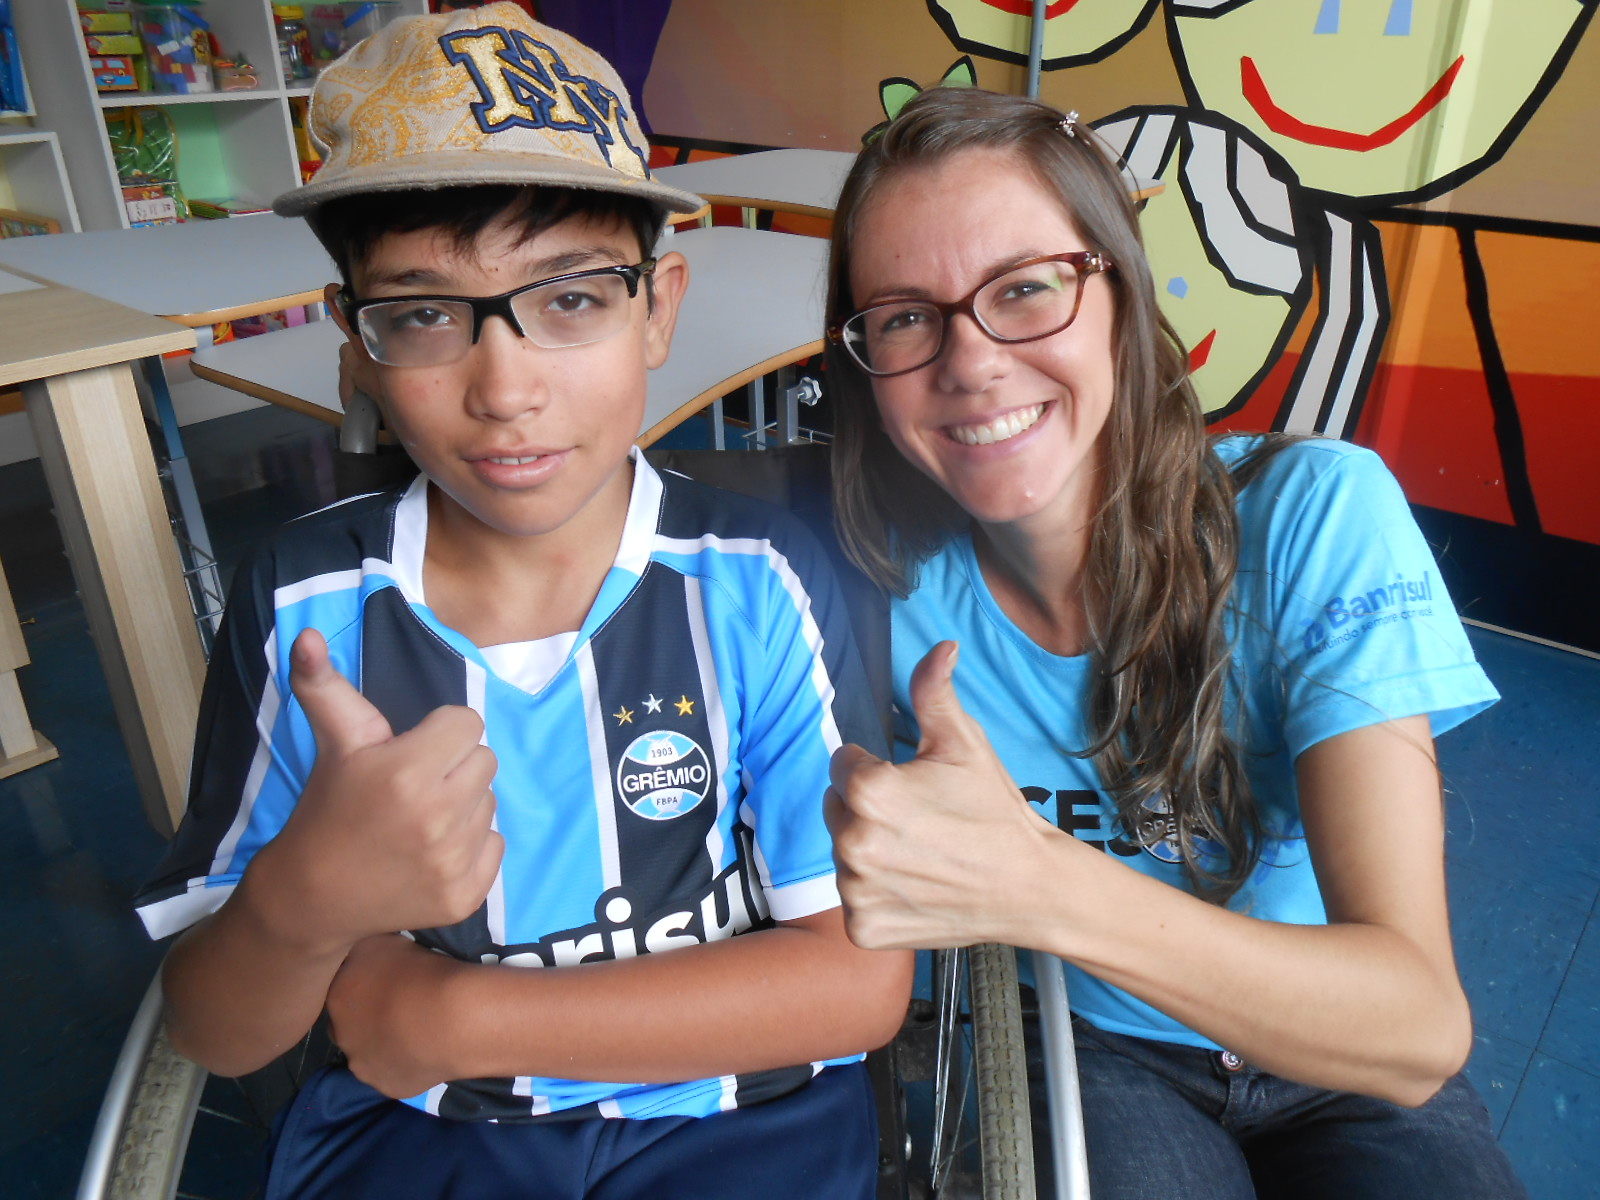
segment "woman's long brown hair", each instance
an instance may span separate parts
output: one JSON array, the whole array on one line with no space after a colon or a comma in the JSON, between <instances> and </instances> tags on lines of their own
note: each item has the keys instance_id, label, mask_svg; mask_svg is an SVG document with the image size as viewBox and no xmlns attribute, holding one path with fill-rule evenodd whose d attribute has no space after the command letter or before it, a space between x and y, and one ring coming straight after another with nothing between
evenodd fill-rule
<instances>
[{"instance_id":1,"label":"woman's long brown hair","mask_svg":"<svg viewBox=\"0 0 1600 1200\"><path fill-rule=\"evenodd\" d=\"M1262 827L1225 710L1231 659L1225 621L1237 562L1236 492L1277 444L1270 441L1231 474L1211 448L1179 339L1160 312L1132 201L1114 165L1084 124L1066 134L1060 112L1036 101L969 88L933 88L916 97L861 154L844 186L835 214L827 303L830 327L856 311L850 287L851 249L862 210L892 176L969 149L1004 150L1055 195L1090 249L1105 252L1116 266L1105 277L1113 293L1114 398L1101 438L1101 491L1086 564L1094 669L1087 723L1092 741L1078 753L1093 760L1127 835L1148 845L1168 833L1167 809L1186 869L1200 894L1223 904L1245 884L1260 857ZM828 373L835 406L834 491L841 541L860 567L887 589L904 597L914 587L918 565L971 521L946 493L901 456L881 427L869 379L837 344L828 350Z\"/></svg>"}]
</instances>

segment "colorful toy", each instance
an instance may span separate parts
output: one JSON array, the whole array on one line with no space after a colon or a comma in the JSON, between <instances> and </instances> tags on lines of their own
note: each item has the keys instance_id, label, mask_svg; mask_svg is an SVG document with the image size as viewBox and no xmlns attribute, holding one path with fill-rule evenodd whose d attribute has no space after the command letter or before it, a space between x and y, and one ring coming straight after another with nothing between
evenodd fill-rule
<instances>
[{"instance_id":1,"label":"colorful toy","mask_svg":"<svg viewBox=\"0 0 1600 1200\"><path fill-rule=\"evenodd\" d=\"M118 109L105 114L108 139L123 193L124 206L132 226L175 222L189 217L189 209L178 185L178 147L176 134L169 116L162 108Z\"/></svg>"},{"instance_id":2,"label":"colorful toy","mask_svg":"<svg viewBox=\"0 0 1600 1200\"><path fill-rule=\"evenodd\" d=\"M133 34L134 30L133 18L131 12L88 11L79 11L80 26L84 33L104 34L121 33Z\"/></svg>"},{"instance_id":3,"label":"colorful toy","mask_svg":"<svg viewBox=\"0 0 1600 1200\"><path fill-rule=\"evenodd\" d=\"M137 10L139 30L149 62L152 87L155 91L179 94L209 92L213 90L210 26L197 10L198 0L182 3L177 0L143 0Z\"/></svg>"},{"instance_id":4,"label":"colorful toy","mask_svg":"<svg viewBox=\"0 0 1600 1200\"><path fill-rule=\"evenodd\" d=\"M128 56L143 53L143 47L140 37L129 31L119 33L86 33L83 38L91 55L105 55Z\"/></svg>"},{"instance_id":5,"label":"colorful toy","mask_svg":"<svg viewBox=\"0 0 1600 1200\"><path fill-rule=\"evenodd\" d=\"M96 88L101 92L136 91L140 86L134 56L130 55L91 57L89 61Z\"/></svg>"},{"instance_id":6,"label":"colorful toy","mask_svg":"<svg viewBox=\"0 0 1600 1200\"><path fill-rule=\"evenodd\" d=\"M215 57L212 64L214 82L217 90L224 92L243 90L253 90L259 87L259 77L255 67L241 56L231 58Z\"/></svg>"},{"instance_id":7,"label":"colorful toy","mask_svg":"<svg viewBox=\"0 0 1600 1200\"><path fill-rule=\"evenodd\" d=\"M311 78L314 72L312 42L305 20L305 11L300 5L273 5L273 11L276 36L285 85L291 85Z\"/></svg>"}]
</instances>

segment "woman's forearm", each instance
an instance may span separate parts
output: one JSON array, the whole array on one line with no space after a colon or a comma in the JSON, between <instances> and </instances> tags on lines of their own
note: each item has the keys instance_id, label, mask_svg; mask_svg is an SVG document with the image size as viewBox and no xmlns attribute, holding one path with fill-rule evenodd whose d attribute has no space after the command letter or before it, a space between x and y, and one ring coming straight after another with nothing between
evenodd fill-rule
<instances>
[{"instance_id":1,"label":"woman's forearm","mask_svg":"<svg viewBox=\"0 0 1600 1200\"><path fill-rule=\"evenodd\" d=\"M1143 875L1077 843L1064 848L1075 860L1069 873L1047 857L1029 870L1035 891L1032 904L1014 906L1003 940L1048 950L1144 1001L1263 1069L1310 1084L1377 1095L1406 1104L1421 1103L1462 1066L1471 1045L1470 1011L1450 963L1438 963L1401 931L1375 924L1293 925L1256 919L1218 908Z\"/></svg>"}]
</instances>

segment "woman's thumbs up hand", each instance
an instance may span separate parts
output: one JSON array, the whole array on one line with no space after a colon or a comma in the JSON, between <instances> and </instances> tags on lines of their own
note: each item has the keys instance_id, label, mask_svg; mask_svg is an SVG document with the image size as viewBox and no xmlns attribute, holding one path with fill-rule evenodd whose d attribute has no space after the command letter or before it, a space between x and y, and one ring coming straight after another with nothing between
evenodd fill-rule
<instances>
[{"instance_id":1,"label":"woman's thumbs up hand","mask_svg":"<svg viewBox=\"0 0 1600 1200\"><path fill-rule=\"evenodd\" d=\"M909 692L921 734L916 756L905 763L891 764L852 744L835 752L825 803L847 928L852 940L864 948L932 948L1009 940L1007 889L1018 877L1019 858L1054 830L1026 804L979 724L963 710L952 680L959 647L948 640L935 646L914 669Z\"/></svg>"}]
</instances>

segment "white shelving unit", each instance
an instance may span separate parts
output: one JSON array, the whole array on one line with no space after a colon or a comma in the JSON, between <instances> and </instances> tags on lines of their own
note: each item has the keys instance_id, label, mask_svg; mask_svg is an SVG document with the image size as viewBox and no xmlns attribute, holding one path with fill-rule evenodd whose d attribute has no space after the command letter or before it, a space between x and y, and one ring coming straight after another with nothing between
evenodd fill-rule
<instances>
[{"instance_id":1,"label":"white shelving unit","mask_svg":"<svg viewBox=\"0 0 1600 1200\"><path fill-rule=\"evenodd\" d=\"M196 6L230 55L241 53L255 67L261 83L257 90L187 94L100 93L95 89L73 0L26 0L12 9L36 114L34 128L17 135L0 134L0 151L16 198L59 187L66 207L38 209L61 220L58 210L75 213L71 227L97 231L128 226L103 120L107 110L155 105L168 109L178 133L180 182L190 198L242 200L265 204L300 181L288 100L310 94L304 81L289 88L282 77L270 0L202 0ZM53 164L22 150L43 135L55 151L53 184L36 182ZM400 14L425 13L426 0L400 0Z\"/></svg>"},{"instance_id":2,"label":"white shelving unit","mask_svg":"<svg viewBox=\"0 0 1600 1200\"><path fill-rule=\"evenodd\" d=\"M25 212L46 216L58 222L63 232L77 232L81 227L71 185L68 178L57 134L47 130L22 126L0 126L0 169L5 175L14 207Z\"/></svg>"}]
</instances>

